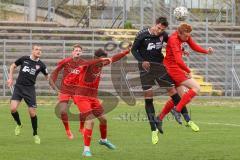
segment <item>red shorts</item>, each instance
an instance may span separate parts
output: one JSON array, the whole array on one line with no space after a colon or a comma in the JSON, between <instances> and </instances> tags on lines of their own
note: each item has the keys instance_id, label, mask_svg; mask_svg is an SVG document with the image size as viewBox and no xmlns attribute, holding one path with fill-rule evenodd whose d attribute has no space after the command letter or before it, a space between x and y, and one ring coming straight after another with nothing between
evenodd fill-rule
<instances>
[{"instance_id":1,"label":"red shorts","mask_svg":"<svg viewBox=\"0 0 240 160\"><path fill-rule=\"evenodd\" d=\"M186 74L182 69L176 68L168 68L167 70L169 75L170 75L171 78L174 82L176 87L180 86L182 82L183 82L189 79Z\"/></svg>"},{"instance_id":2,"label":"red shorts","mask_svg":"<svg viewBox=\"0 0 240 160\"><path fill-rule=\"evenodd\" d=\"M86 115L84 116L88 116L92 114L94 117L98 117L103 115L104 111L104 110L100 102L97 98L88 97L80 96L73 96L73 100L74 102L77 106L81 114Z\"/></svg>"},{"instance_id":3,"label":"red shorts","mask_svg":"<svg viewBox=\"0 0 240 160\"><path fill-rule=\"evenodd\" d=\"M66 101L68 101L73 98L73 96L69 94L66 94L59 92L58 97L59 102Z\"/></svg>"}]
</instances>

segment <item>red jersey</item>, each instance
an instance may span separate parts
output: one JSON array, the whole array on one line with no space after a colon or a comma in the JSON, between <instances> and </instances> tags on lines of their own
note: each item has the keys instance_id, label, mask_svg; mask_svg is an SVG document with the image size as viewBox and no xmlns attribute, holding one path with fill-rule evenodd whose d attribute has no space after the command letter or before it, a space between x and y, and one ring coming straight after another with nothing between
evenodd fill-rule
<instances>
[{"instance_id":1,"label":"red jersey","mask_svg":"<svg viewBox=\"0 0 240 160\"><path fill-rule=\"evenodd\" d=\"M58 63L56 69L52 72L51 77L51 79L55 85L58 78L60 72L62 71L62 75L59 89L61 93L62 92L65 92L65 90L68 90L67 86L64 85L64 80L66 76L70 73L75 71L75 70L79 65L81 63L87 61L85 60L80 58L76 60L75 60L71 57L69 57L64 59L59 62Z\"/></svg>"},{"instance_id":2,"label":"red jersey","mask_svg":"<svg viewBox=\"0 0 240 160\"><path fill-rule=\"evenodd\" d=\"M165 66L168 70L173 69L180 69L188 73L190 73L190 70L184 62L182 58L183 51L181 47L182 47L182 43L183 43L178 36L178 32L176 30L169 38L167 44L166 51L166 55L164 59L164 64ZM191 37L185 42L188 43L192 50L202 53L206 54L208 53L207 50L204 49L195 43Z\"/></svg>"},{"instance_id":3,"label":"red jersey","mask_svg":"<svg viewBox=\"0 0 240 160\"><path fill-rule=\"evenodd\" d=\"M116 55L111 58L100 58L93 60L92 60L78 64L80 65L79 67L75 69L75 72L70 72L64 80L65 85L70 87L72 86L77 87L75 91L74 91L76 96L77 95L92 97L97 97L99 84L101 76L102 67L107 65L111 63L119 60L123 57L127 55L129 52L129 50L127 50Z\"/></svg>"}]
</instances>

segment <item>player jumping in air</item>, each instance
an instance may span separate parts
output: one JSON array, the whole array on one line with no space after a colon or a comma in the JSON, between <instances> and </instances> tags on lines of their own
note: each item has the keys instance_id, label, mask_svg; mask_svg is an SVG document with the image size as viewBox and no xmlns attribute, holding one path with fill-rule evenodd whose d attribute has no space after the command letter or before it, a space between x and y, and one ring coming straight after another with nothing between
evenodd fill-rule
<instances>
[{"instance_id":1,"label":"player jumping in air","mask_svg":"<svg viewBox=\"0 0 240 160\"><path fill-rule=\"evenodd\" d=\"M9 77L8 81L8 85L9 87L13 85L13 73L15 69L20 65L20 69L18 77L15 84L13 93L11 98L10 107L11 113L13 117L17 124L16 128L15 129L15 134L16 136L20 135L23 126L21 122L19 114L17 110L19 106L22 99L25 101L28 107L28 111L30 116L32 125L34 141L36 144L40 144L40 138L38 135L37 131L38 125L36 111L37 106L36 102L35 83L37 77L40 72L42 72L45 76L48 81L48 72L45 64L39 59L41 55L41 47L36 45L34 45L32 49L32 54L29 56L24 56L15 61L10 67Z\"/></svg>"},{"instance_id":2,"label":"player jumping in air","mask_svg":"<svg viewBox=\"0 0 240 160\"><path fill-rule=\"evenodd\" d=\"M83 116L85 120L85 125L83 133L84 141L84 147L83 156L92 156L90 150L90 146L94 122L93 118L97 118L100 122L99 127L101 135L101 139L99 140L99 144L104 145L110 149L115 149L115 147L107 138L107 121L105 116L103 107L97 97L99 84L100 80L102 67L103 67L111 63L119 60L128 54L129 50L124 51L110 58L104 58L108 56L102 49L98 49L94 55L95 59L90 61L81 63L79 67L73 71L65 78L64 83L71 88L71 87L75 87L74 103L78 106L81 116Z\"/></svg>"},{"instance_id":3,"label":"player jumping in air","mask_svg":"<svg viewBox=\"0 0 240 160\"><path fill-rule=\"evenodd\" d=\"M53 88L58 91L58 106L60 110L61 119L65 128L66 133L69 139L73 139L74 137L70 129L68 118L67 110L69 109L69 100L73 98L73 94L69 94L72 92L68 92L68 90L69 88L64 85L64 78L72 71L78 67L80 63L86 61L83 59L79 57L82 55L82 48L80 44L75 44L73 47L72 54L71 56L62 60L58 63L56 68L51 74L50 79L50 83ZM63 71L63 75L61 83L59 88L55 85L58 78L59 74L62 70ZM84 124L80 119L80 126L79 130L81 133L84 126Z\"/></svg>"},{"instance_id":4,"label":"player jumping in air","mask_svg":"<svg viewBox=\"0 0 240 160\"><path fill-rule=\"evenodd\" d=\"M140 73L140 77L142 85L142 88L144 92L145 102L145 108L149 121L151 127L152 135L152 143L157 145L158 139L158 130L163 133L161 125L162 125L162 121L155 117L155 111L153 103L153 95L152 86L155 85L155 80L160 87L166 87L169 95L171 96L171 101L173 105L177 105L181 98L177 93L176 89L174 87L174 83L168 74L163 64L164 57L161 51L164 43L167 43L168 39L168 34L164 31L168 26L167 18L161 17L156 20L156 24L150 28L147 28L140 31L135 39L131 50L133 55L137 60L139 65L138 65ZM182 113L185 119L190 119L186 107L183 107Z\"/></svg>"},{"instance_id":5,"label":"player jumping in air","mask_svg":"<svg viewBox=\"0 0 240 160\"><path fill-rule=\"evenodd\" d=\"M192 28L189 24L185 23L181 23L178 28L169 38L167 45L166 52L166 56L164 60L164 63L166 67L169 74L173 80L177 88L178 92L181 96L181 101L177 104L175 109L178 114L182 111L183 107L184 106L190 102L192 98L194 98L200 90L200 86L199 85L191 76L191 71L184 62L182 58L183 51L182 50L182 45L185 41L194 51L199 52L205 54L212 54L214 50L210 47L206 50L201 47L194 42L190 34L192 30ZM169 100L167 106L165 106L160 116L162 119L174 106L172 100ZM190 121L189 120L188 125L192 126L194 122ZM195 131L199 131L199 129L196 125L194 128ZM184 91L184 87L188 88L189 90L185 93Z\"/></svg>"}]
</instances>

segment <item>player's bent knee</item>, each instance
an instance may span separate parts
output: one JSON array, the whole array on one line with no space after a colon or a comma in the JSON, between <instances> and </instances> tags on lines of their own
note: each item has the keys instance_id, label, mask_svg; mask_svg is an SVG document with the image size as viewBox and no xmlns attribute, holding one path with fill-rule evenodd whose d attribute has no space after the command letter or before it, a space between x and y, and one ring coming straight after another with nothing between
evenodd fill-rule
<instances>
[{"instance_id":1,"label":"player's bent knee","mask_svg":"<svg viewBox=\"0 0 240 160\"><path fill-rule=\"evenodd\" d=\"M91 129L93 127L94 123L95 122L91 119L88 119L90 120L85 121L85 125L87 129Z\"/></svg>"},{"instance_id":2,"label":"player's bent knee","mask_svg":"<svg viewBox=\"0 0 240 160\"><path fill-rule=\"evenodd\" d=\"M35 117L36 115L36 110L33 108L29 108L29 113L30 117Z\"/></svg>"},{"instance_id":3,"label":"player's bent knee","mask_svg":"<svg viewBox=\"0 0 240 160\"><path fill-rule=\"evenodd\" d=\"M150 90L146 90L144 91L144 95L145 99L149 99L153 98L153 92L151 88Z\"/></svg>"},{"instance_id":4,"label":"player's bent knee","mask_svg":"<svg viewBox=\"0 0 240 160\"><path fill-rule=\"evenodd\" d=\"M168 90L168 94L171 96L177 93L176 89L173 87L174 88L169 88Z\"/></svg>"},{"instance_id":5,"label":"player's bent knee","mask_svg":"<svg viewBox=\"0 0 240 160\"><path fill-rule=\"evenodd\" d=\"M200 85L197 85L193 87L195 88L191 89L198 94L200 91Z\"/></svg>"},{"instance_id":6,"label":"player's bent knee","mask_svg":"<svg viewBox=\"0 0 240 160\"><path fill-rule=\"evenodd\" d=\"M107 119L104 117L100 117L98 118L100 123L101 124L107 124Z\"/></svg>"},{"instance_id":7,"label":"player's bent knee","mask_svg":"<svg viewBox=\"0 0 240 160\"><path fill-rule=\"evenodd\" d=\"M12 114L13 113L17 112L17 108L16 107L12 108L11 106L10 110Z\"/></svg>"}]
</instances>

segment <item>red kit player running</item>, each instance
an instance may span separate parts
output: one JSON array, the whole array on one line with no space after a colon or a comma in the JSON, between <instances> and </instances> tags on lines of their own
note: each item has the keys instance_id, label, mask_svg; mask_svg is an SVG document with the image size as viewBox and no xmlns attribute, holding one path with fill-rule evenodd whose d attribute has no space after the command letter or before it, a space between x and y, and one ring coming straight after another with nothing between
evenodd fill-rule
<instances>
[{"instance_id":1,"label":"red kit player running","mask_svg":"<svg viewBox=\"0 0 240 160\"><path fill-rule=\"evenodd\" d=\"M83 156L92 156L90 150L90 146L94 122L93 118L97 118L100 122L99 127L101 135L101 139L99 140L99 144L104 145L110 149L115 149L115 147L107 138L107 122L106 118L104 114L104 110L100 102L97 97L99 84L101 76L101 71L103 67L111 63L119 60L128 54L129 50L124 51L110 58L104 58L108 56L101 48L95 52L94 57L96 59L79 64L79 67L72 71L64 80L65 85L71 88L73 87L75 94L74 98L74 102L78 107L81 114L85 120L85 125L83 133L84 141L84 147Z\"/></svg>"},{"instance_id":2,"label":"red kit player running","mask_svg":"<svg viewBox=\"0 0 240 160\"><path fill-rule=\"evenodd\" d=\"M74 137L70 129L67 112L69 104L69 100L73 98L73 94L67 91L70 89L66 86L65 86L63 82L66 76L79 66L80 62L81 63L85 61L81 58L80 57L82 54L82 49L81 45L77 44L73 46L72 55L73 56L64 59L60 61L57 65L56 69L52 72L50 80L50 83L53 88L58 91L58 106L60 110L60 113L62 121L66 131L66 133L69 139L73 139ZM61 87L56 87L56 82L61 71L64 73L62 73L63 75L62 80L60 86ZM80 129L80 133L84 125L82 124L85 124L81 121Z\"/></svg>"}]
</instances>

